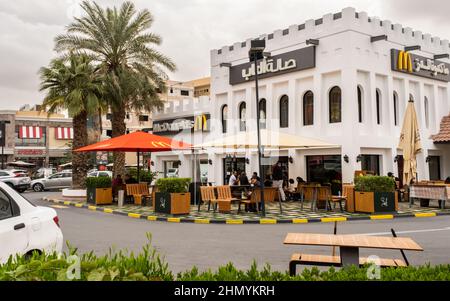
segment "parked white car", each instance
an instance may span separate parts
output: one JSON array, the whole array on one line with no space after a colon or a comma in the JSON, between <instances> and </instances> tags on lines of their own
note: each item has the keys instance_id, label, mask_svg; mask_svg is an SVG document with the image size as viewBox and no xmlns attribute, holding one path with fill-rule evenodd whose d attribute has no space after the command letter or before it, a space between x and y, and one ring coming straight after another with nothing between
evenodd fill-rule
<instances>
[{"instance_id":1,"label":"parked white car","mask_svg":"<svg viewBox=\"0 0 450 301\"><path fill-rule=\"evenodd\" d=\"M0 264L5 263L11 255L17 255L30 254L34 251L50 253L55 252L61 252L63 245L63 235L59 226L59 222L57 214L55 210L51 208L36 206L32 204L21 195L5 183L0 182Z\"/></svg>"},{"instance_id":2,"label":"parked white car","mask_svg":"<svg viewBox=\"0 0 450 301\"><path fill-rule=\"evenodd\" d=\"M25 191L30 187L31 179L22 170L0 170L0 182L2 182L8 185L16 190L21 193Z\"/></svg>"},{"instance_id":3,"label":"parked white car","mask_svg":"<svg viewBox=\"0 0 450 301\"><path fill-rule=\"evenodd\" d=\"M51 189L57 189L68 188L72 186L72 173L70 172L59 172L44 178L38 179L31 181L30 185L33 190L37 192L38 192Z\"/></svg>"},{"instance_id":4,"label":"parked white car","mask_svg":"<svg viewBox=\"0 0 450 301\"><path fill-rule=\"evenodd\" d=\"M174 178L178 177L178 168L168 168L167 173L167 178Z\"/></svg>"},{"instance_id":5,"label":"parked white car","mask_svg":"<svg viewBox=\"0 0 450 301\"><path fill-rule=\"evenodd\" d=\"M92 171L87 174L87 177L108 177L112 178L113 174L111 171Z\"/></svg>"}]
</instances>

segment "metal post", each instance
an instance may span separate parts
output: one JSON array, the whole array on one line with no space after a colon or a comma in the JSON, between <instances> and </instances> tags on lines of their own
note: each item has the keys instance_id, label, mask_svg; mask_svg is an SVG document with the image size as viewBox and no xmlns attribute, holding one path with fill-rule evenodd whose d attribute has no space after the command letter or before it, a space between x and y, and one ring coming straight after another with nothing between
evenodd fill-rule
<instances>
[{"instance_id":1,"label":"metal post","mask_svg":"<svg viewBox=\"0 0 450 301\"><path fill-rule=\"evenodd\" d=\"M137 151L137 180L139 184L140 182L140 153L141 152Z\"/></svg>"},{"instance_id":2,"label":"metal post","mask_svg":"<svg viewBox=\"0 0 450 301\"><path fill-rule=\"evenodd\" d=\"M4 146L2 145L1 160L1 168L3 171L4 167Z\"/></svg>"},{"instance_id":3,"label":"metal post","mask_svg":"<svg viewBox=\"0 0 450 301\"><path fill-rule=\"evenodd\" d=\"M257 55L254 55L254 64L255 76L256 98L257 120L257 130L258 150L258 154L259 172L261 176L260 187L261 185L261 212L263 217L265 217L266 212L265 211L265 204L264 199L265 201L264 192L264 169L262 163L262 157L263 151L261 146L260 125L260 114L259 93L258 82Z\"/></svg>"}]
</instances>

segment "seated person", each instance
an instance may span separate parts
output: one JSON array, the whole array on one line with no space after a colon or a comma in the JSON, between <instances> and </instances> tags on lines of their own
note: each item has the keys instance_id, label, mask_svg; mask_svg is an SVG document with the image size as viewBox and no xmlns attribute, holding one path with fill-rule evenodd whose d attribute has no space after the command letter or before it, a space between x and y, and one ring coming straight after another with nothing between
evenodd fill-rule
<instances>
[{"instance_id":1,"label":"seated person","mask_svg":"<svg viewBox=\"0 0 450 301\"><path fill-rule=\"evenodd\" d=\"M138 181L129 174L126 174L125 177L125 184L138 184Z\"/></svg>"},{"instance_id":2,"label":"seated person","mask_svg":"<svg viewBox=\"0 0 450 301\"><path fill-rule=\"evenodd\" d=\"M270 175L266 175L265 177L264 186L267 187L272 187L273 185L273 180L272 182L271 177Z\"/></svg>"},{"instance_id":3,"label":"seated person","mask_svg":"<svg viewBox=\"0 0 450 301\"><path fill-rule=\"evenodd\" d=\"M250 185L250 183L248 179L248 177L247 177L245 172L242 172L239 178L239 185Z\"/></svg>"},{"instance_id":4,"label":"seated person","mask_svg":"<svg viewBox=\"0 0 450 301\"><path fill-rule=\"evenodd\" d=\"M297 177L296 179L298 184L306 183L301 177Z\"/></svg>"}]
</instances>

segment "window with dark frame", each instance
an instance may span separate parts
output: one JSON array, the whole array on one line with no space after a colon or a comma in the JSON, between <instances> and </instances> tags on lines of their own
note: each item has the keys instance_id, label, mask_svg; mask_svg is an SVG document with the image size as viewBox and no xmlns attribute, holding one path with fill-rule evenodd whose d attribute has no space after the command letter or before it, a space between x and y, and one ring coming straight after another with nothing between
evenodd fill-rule
<instances>
[{"instance_id":1,"label":"window with dark frame","mask_svg":"<svg viewBox=\"0 0 450 301\"><path fill-rule=\"evenodd\" d=\"M376 93L376 114L377 124L380 125L381 123L381 98L379 90L377 88Z\"/></svg>"},{"instance_id":2,"label":"window with dark frame","mask_svg":"<svg viewBox=\"0 0 450 301\"><path fill-rule=\"evenodd\" d=\"M279 106L280 114L280 128L285 128L289 127L289 99L287 95L285 95L281 97L280 102L280 108Z\"/></svg>"},{"instance_id":3,"label":"window with dark frame","mask_svg":"<svg viewBox=\"0 0 450 301\"><path fill-rule=\"evenodd\" d=\"M397 126L398 124L398 99L397 94L395 91L393 94L393 101L394 117L394 125Z\"/></svg>"},{"instance_id":4,"label":"window with dark frame","mask_svg":"<svg viewBox=\"0 0 450 301\"><path fill-rule=\"evenodd\" d=\"M341 90L337 85L330 90L329 95L329 119L330 123L340 123L342 120L341 104L342 100L342 95Z\"/></svg>"},{"instance_id":5,"label":"window with dark frame","mask_svg":"<svg viewBox=\"0 0 450 301\"><path fill-rule=\"evenodd\" d=\"M182 96L189 96L189 91L187 90L181 90L180 93Z\"/></svg>"},{"instance_id":6,"label":"window with dark frame","mask_svg":"<svg viewBox=\"0 0 450 301\"><path fill-rule=\"evenodd\" d=\"M239 115L240 127L240 131L246 131L246 104L247 103L243 102L239 105Z\"/></svg>"},{"instance_id":7,"label":"window with dark frame","mask_svg":"<svg viewBox=\"0 0 450 301\"><path fill-rule=\"evenodd\" d=\"M303 124L304 126L313 125L314 123L314 95L312 91L308 91L304 94L303 101Z\"/></svg>"},{"instance_id":8,"label":"window with dark frame","mask_svg":"<svg viewBox=\"0 0 450 301\"><path fill-rule=\"evenodd\" d=\"M139 122L148 122L149 120L149 116L147 115L139 115Z\"/></svg>"},{"instance_id":9,"label":"window with dark frame","mask_svg":"<svg viewBox=\"0 0 450 301\"><path fill-rule=\"evenodd\" d=\"M358 85L357 89L358 107L358 122L361 123L363 122L363 115L362 92L360 87Z\"/></svg>"},{"instance_id":10,"label":"window with dark frame","mask_svg":"<svg viewBox=\"0 0 450 301\"><path fill-rule=\"evenodd\" d=\"M224 105L222 108L221 116L222 126L222 131L223 133L227 133L227 129L228 111L228 105Z\"/></svg>"},{"instance_id":11,"label":"window with dark frame","mask_svg":"<svg viewBox=\"0 0 450 301\"><path fill-rule=\"evenodd\" d=\"M267 120L266 113L266 101L265 99L261 99L259 103L260 121L260 129L266 129L266 118Z\"/></svg>"}]
</instances>

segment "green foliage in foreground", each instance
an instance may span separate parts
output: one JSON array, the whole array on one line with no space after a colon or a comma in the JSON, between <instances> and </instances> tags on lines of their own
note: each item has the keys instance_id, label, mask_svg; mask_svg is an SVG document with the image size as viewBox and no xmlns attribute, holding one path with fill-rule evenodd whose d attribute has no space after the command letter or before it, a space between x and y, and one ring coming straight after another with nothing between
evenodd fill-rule
<instances>
[{"instance_id":1,"label":"green foliage in foreground","mask_svg":"<svg viewBox=\"0 0 450 301\"><path fill-rule=\"evenodd\" d=\"M74 280L89 281L224 281L367 281L367 267L362 268L352 267L337 270L331 267L328 271L320 271L316 268L306 269L295 277L290 277L287 272L272 271L268 264L260 270L254 262L248 271L237 270L231 263L225 266L219 267L217 271L209 271L201 272L195 267L189 271L178 273L175 277L166 264L149 244L145 245L139 255L122 251L116 252L110 251L108 255L98 257L92 252L79 256L81 265L80 277ZM23 256L11 257L6 264L0 266L0 281L65 281L69 280L67 271L73 271L71 267L77 262L71 256L76 255L77 250L72 247L69 252L61 255L53 254L41 254L35 253L30 256ZM431 266L427 265L422 267L390 268L381 270L381 281L450 281L450 265Z\"/></svg>"}]
</instances>

